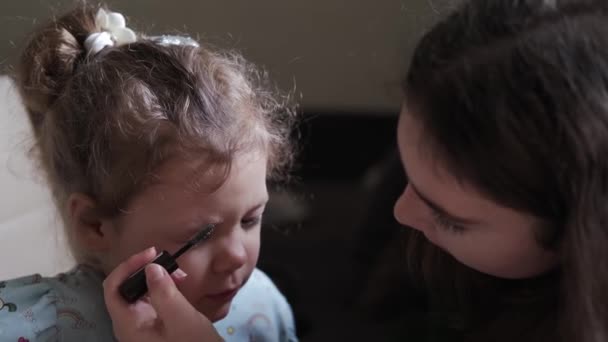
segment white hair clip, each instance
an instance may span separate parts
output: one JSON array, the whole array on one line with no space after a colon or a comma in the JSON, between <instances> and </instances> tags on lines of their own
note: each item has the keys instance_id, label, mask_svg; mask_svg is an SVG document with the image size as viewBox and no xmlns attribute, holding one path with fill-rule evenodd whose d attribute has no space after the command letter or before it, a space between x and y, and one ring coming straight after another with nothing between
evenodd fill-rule
<instances>
[{"instance_id":1,"label":"white hair clip","mask_svg":"<svg viewBox=\"0 0 608 342\"><path fill-rule=\"evenodd\" d=\"M199 43L195 40L191 38L186 36L168 35L161 35L159 36L151 36L147 38L149 39L157 44L165 46L177 45L180 46L185 46L200 47Z\"/></svg>"},{"instance_id":2,"label":"white hair clip","mask_svg":"<svg viewBox=\"0 0 608 342\"><path fill-rule=\"evenodd\" d=\"M96 26L102 31L90 34L86 39L84 43L85 47L89 54L96 54L106 47L118 46L133 43L138 39L134 31L126 27L125 17L121 14L116 12L107 12L103 9L99 9L96 15L95 20Z\"/></svg>"}]
</instances>

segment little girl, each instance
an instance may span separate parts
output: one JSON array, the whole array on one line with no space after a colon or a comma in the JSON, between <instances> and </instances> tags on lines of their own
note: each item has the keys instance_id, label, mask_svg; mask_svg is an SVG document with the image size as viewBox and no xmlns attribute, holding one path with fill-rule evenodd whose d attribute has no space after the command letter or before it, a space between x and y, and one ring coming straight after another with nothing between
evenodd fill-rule
<instances>
[{"instance_id":1,"label":"little girl","mask_svg":"<svg viewBox=\"0 0 608 342\"><path fill-rule=\"evenodd\" d=\"M16 81L33 127L40 164L48 179L55 201L64 221L69 243L79 266L52 279L34 275L0 283L0 341L113 341L112 323L104 307L102 281L114 267L129 256L149 246L172 253L208 224L216 225L210 240L195 247L178 259L180 269L174 275L183 294L196 309L211 319L226 340L296 341L291 307L268 277L255 268L259 252L261 219L268 199L266 180L280 175L289 163L291 153L289 139L293 119L292 110L265 85L266 79L237 54L212 50L187 37L171 36L150 37L138 34L126 27L123 15L84 4L37 31L25 49L17 69Z\"/></svg>"}]
</instances>

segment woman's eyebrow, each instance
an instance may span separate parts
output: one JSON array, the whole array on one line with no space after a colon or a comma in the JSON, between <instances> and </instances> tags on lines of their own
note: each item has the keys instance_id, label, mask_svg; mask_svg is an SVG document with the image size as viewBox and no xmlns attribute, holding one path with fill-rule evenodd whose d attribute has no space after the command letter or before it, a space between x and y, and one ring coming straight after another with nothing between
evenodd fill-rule
<instances>
[{"instance_id":1,"label":"woman's eyebrow","mask_svg":"<svg viewBox=\"0 0 608 342\"><path fill-rule=\"evenodd\" d=\"M429 199L426 195L422 194L414 184L410 180L409 184L418 197L429 207L433 210L439 213L447 218L451 221L458 224L465 225L477 225L481 223L479 221L468 218L464 218L450 213L445 209L439 205L435 202Z\"/></svg>"}]
</instances>

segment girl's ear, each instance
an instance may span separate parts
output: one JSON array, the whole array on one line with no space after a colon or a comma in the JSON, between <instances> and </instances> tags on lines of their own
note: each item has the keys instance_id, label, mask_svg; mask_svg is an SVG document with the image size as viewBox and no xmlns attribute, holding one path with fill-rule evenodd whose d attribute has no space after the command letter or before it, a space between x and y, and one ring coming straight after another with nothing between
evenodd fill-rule
<instances>
[{"instance_id":1,"label":"girl's ear","mask_svg":"<svg viewBox=\"0 0 608 342\"><path fill-rule=\"evenodd\" d=\"M109 249L114 238L115 232L112 221L102 216L98 209L96 202L90 197L81 193L74 193L69 196L67 203L68 215L70 221L69 223L76 237L76 241L80 244L87 250L94 252L107 252Z\"/></svg>"}]
</instances>

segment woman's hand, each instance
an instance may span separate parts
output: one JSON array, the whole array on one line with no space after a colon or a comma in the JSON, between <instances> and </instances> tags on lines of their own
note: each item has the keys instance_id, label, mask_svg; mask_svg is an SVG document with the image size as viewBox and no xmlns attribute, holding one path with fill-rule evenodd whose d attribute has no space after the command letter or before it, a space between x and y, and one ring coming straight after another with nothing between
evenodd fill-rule
<instances>
[{"instance_id":1,"label":"woman's hand","mask_svg":"<svg viewBox=\"0 0 608 342\"><path fill-rule=\"evenodd\" d=\"M156 252L153 247L129 258L112 271L103 283L105 302L109 313L112 319L115 337L122 342L139 342L144 341L157 342L166 341L199 342L203 341L208 342L223 341L209 320L195 309L178 290L172 277L167 273L165 269L155 264L148 265L145 270L148 288L148 297L133 304L127 303L120 295L118 289L121 283L131 274L154 259ZM177 271L172 274L184 275L183 271Z\"/></svg>"}]
</instances>

